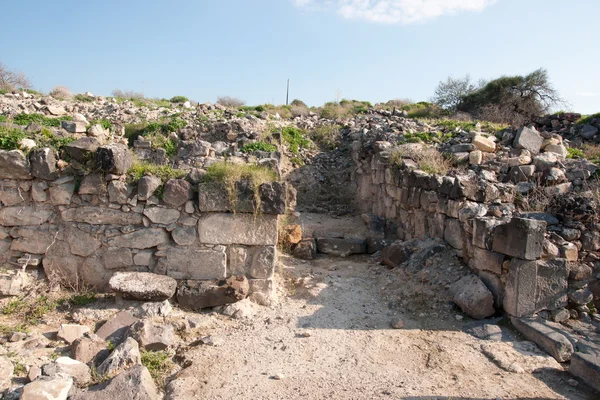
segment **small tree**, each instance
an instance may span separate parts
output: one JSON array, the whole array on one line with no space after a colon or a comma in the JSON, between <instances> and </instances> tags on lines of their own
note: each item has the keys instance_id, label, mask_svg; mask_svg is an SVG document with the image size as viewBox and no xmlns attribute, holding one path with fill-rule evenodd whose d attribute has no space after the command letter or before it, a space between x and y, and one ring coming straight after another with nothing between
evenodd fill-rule
<instances>
[{"instance_id":1,"label":"small tree","mask_svg":"<svg viewBox=\"0 0 600 400\"><path fill-rule=\"evenodd\" d=\"M464 78L458 78L448 77L446 81L440 81L431 100L431 101L438 106L449 111L454 112L462 102L464 97L474 92L477 88L471 81L470 77L467 73Z\"/></svg>"},{"instance_id":2,"label":"small tree","mask_svg":"<svg viewBox=\"0 0 600 400\"><path fill-rule=\"evenodd\" d=\"M0 61L0 90L4 90L11 91L17 88L24 88L26 89L31 87L31 84L28 78L21 72L17 72L10 70Z\"/></svg>"}]
</instances>

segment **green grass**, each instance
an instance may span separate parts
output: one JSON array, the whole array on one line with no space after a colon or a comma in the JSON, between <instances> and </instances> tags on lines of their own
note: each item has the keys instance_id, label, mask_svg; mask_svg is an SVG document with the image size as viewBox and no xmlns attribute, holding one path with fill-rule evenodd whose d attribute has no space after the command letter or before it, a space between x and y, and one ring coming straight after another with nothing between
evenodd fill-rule
<instances>
[{"instance_id":1,"label":"green grass","mask_svg":"<svg viewBox=\"0 0 600 400\"><path fill-rule=\"evenodd\" d=\"M206 174L203 179L205 183L214 183L219 185L225 189L227 193L229 201L234 212L235 212L238 198L236 183L240 181L247 181L254 192L255 213L259 212L261 208L261 201L259 191L259 187L264 183L273 182L277 180L277 176L274 171L266 167L252 164L235 164L227 162L216 162L207 168Z\"/></svg>"},{"instance_id":2,"label":"green grass","mask_svg":"<svg viewBox=\"0 0 600 400\"><path fill-rule=\"evenodd\" d=\"M84 293L80 293L74 294L67 299L67 300L71 305L76 306L84 306L88 305L97 301L97 294L92 292L88 292Z\"/></svg>"},{"instance_id":3,"label":"green grass","mask_svg":"<svg viewBox=\"0 0 600 400\"><path fill-rule=\"evenodd\" d=\"M290 162L296 166L302 166L304 165L304 161L301 158L297 157L292 157L291 159L290 157Z\"/></svg>"},{"instance_id":4,"label":"green grass","mask_svg":"<svg viewBox=\"0 0 600 400\"><path fill-rule=\"evenodd\" d=\"M261 141L256 141L258 142L249 143L243 146L240 150L241 152L246 153L251 153L255 151L273 152L277 151L277 147L275 145L271 144Z\"/></svg>"},{"instance_id":5,"label":"green grass","mask_svg":"<svg viewBox=\"0 0 600 400\"><path fill-rule=\"evenodd\" d=\"M134 182L142 178L144 175L149 174L160 178L164 183L170 179L176 179L185 177L188 173L186 171L174 168L168 165L159 165L143 162L135 162L132 168L128 171L128 175L131 177Z\"/></svg>"},{"instance_id":6,"label":"green grass","mask_svg":"<svg viewBox=\"0 0 600 400\"><path fill-rule=\"evenodd\" d=\"M306 132L298 128L289 126L284 128L283 127L282 135L283 139L288 145L290 152L295 155L299 154L299 149L305 148L309 147L311 143L306 137Z\"/></svg>"},{"instance_id":7,"label":"green grass","mask_svg":"<svg viewBox=\"0 0 600 400\"><path fill-rule=\"evenodd\" d=\"M339 146L340 140L340 125L320 125L322 126L315 127L310 133L312 140L329 150L332 150Z\"/></svg>"},{"instance_id":8,"label":"green grass","mask_svg":"<svg viewBox=\"0 0 600 400\"><path fill-rule=\"evenodd\" d=\"M183 96L175 96L170 99L171 104L172 103L184 103L190 100L187 97Z\"/></svg>"},{"instance_id":9,"label":"green grass","mask_svg":"<svg viewBox=\"0 0 600 400\"><path fill-rule=\"evenodd\" d=\"M23 318L25 322L30 325L38 324L45 315L53 311L64 301L63 299L57 300L44 295L43 295L33 299L29 299L21 297L12 300L3 307L0 312L5 315L9 315Z\"/></svg>"},{"instance_id":10,"label":"green grass","mask_svg":"<svg viewBox=\"0 0 600 400\"><path fill-rule=\"evenodd\" d=\"M0 89L0 95L3 95L9 93L10 91L6 89Z\"/></svg>"},{"instance_id":11,"label":"green grass","mask_svg":"<svg viewBox=\"0 0 600 400\"><path fill-rule=\"evenodd\" d=\"M0 324L0 336L7 336L15 332L29 333L29 328L28 326L24 324L20 324L12 326L13 325L8 325Z\"/></svg>"},{"instance_id":12,"label":"green grass","mask_svg":"<svg viewBox=\"0 0 600 400\"><path fill-rule=\"evenodd\" d=\"M102 126L105 130L111 129L113 127L113 123L110 121L104 118L102 119L98 119L90 121L90 126L92 126L98 124Z\"/></svg>"},{"instance_id":13,"label":"green grass","mask_svg":"<svg viewBox=\"0 0 600 400\"><path fill-rule=\"evenodd\" d=\"M74 100L80 102L93 102L94 100L94 98L86 96L87 95L82 94L78 94L74 96Z\"/></svg>"},{"instance_id":14,"label":"green grass","mask_svg":"<svg viewBox=\"0 0 600 400\"><path fill-rule=\"evenodd\" d=\"M576 124L579 125L586 124L590 123L593 119L600 118L600 113L596 113L594 114L585 116L580 119Z\"/></svg>"},{"instance_id":15,"label":"green grass","mask_svg":"<svg viewBox=\"0 0 600 400\"><path fill-rule=\"evenodd\" d=\"M585 153L580 149L574 148L567 148L567 158L574 159L578 159L583 158L585 157Z\"/></svg>"},{"instance_id":16,"label":"green grass","mask_svg":"<svg viewBox=\"0 0 600 400\"><path fill-rule=\"evenodd\" d=\"M165 385L167 377L171 374L174 364L169 354L164 351L151 351L141 350L141 363L149 370L150 374L156 383L158 387L162 388Z\"/></svg>"},{"instance_id":17,"label":"green grass","mask_svg":"<svg viewBox=\"0 0 600 400\"><path fill-rule=\"evenodd\" d=\"M138 136L142 136L149 140L151 139L153 148L163 148L169 157L176 155L177 149L175 142L168 138L167 135L172 132L176 131L187 126L187 122L183 119L176 116L169 119L158 122L144 122L133 124L125 124L125 135L131 147Z\"/></svg>"},{"instance_id":18,"label":"green grass","mask_svg":"<svg viewBox=\"0 0 600 400\"><path fill-rule=\"evenodd\" d=\"M6 116L0 115L0 122L7 122L8 120L8 118Z\"/></svg>"},{"instance_id":19,"label":"green grass","mask_svg":"<svg viewBox=\"0 0 600 400\"><path fill-rule=\"evenodd\" d=\"M14 117L12 122L18 125L26 126L32 123L35 123L47 127L59 127L62 121L68 121L72 120L72 116L65 116L57 118L50 118L45 116L41 114L26 114L22 113Z\"/></svg>"},{"instance_id":20,"label":"green grass","mask_svg":"<svg viewBox=\"0 0 600 400\"><path fill-rule=\"evenodd\" d=\"M0 127L0 149L7 150L11 150L18 149L20 145L21 140L27 137L27 134L21 130L17 128Z\"/></svg>"}]
</instances>

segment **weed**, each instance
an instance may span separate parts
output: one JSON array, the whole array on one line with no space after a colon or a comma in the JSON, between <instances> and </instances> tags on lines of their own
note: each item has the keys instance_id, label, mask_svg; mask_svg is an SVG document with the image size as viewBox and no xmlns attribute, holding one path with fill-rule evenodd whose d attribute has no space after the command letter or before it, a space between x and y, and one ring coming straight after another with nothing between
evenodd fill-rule
<instances>
[{"instance_id":1,"label":"weed","mask_svg":"<svg viewBox=\"0 0 600 400\"><path fill-rule=\"evenodd\" d=\"M170 179L176 179L185 177L187 173L186 171L174 168L169 165L159 165L143 162L135 162L131 169L129 169L128 173L131 177L134 182L137 181L147 174L159 177L164 182Z\"/></svg>"},{"instance_id":2,"label":"weed","mask_svg":"<svg viewBox=\"0 0 600 400\"><path fill-rule=\"evenodd\" d=\"M89 385L91 386L100 384L106 382L110 380L110 376L106 374L100 374L97 369L96 366L91 366L90 371L91 379Z\"/></svg>"},{"instance_id":3,"label":"weed","mask_svg":"<svg viewBox=\"0 0 600 400\"><path fill-rule=\"evenodd\" d=\"M8 118L6 116L0 115L0 123L3 122L7 122L8 120Z\"/></svg>"},{"instance_id":4,"label":"weed","mask_svg":"<svg viewBox=\"0 0 600 400\"><path fill-rule=\"evenodd\" d=\"M72 120L72 116L65 116L57 118L50 118L45 116L41 114L25 114L23 113L18 115L13 118L13 123L25 126L34 123L44 126L49 127L59 127L62 121Z\"/></svg>"},{"instance_id":5,"label":"weed","mask_svg":"<svg viewBox=\"0 0 600 400\"><path fill-rule=\"evenodd\" d=\"M249 164L236 164L225 162L217 162L208 167L203 182L219 184L227 191L228 198L234 212L236 210L238 194L237 193L236 183L240 181L247 181L254 193L255 214L261 209L261 202L259 188L261 184L275 181L277 178L275 172L266 167Z\"/></svg>"},{"instance_id":6,"label":"weed","mask_svg":"<svg viewBox=\"0 0 600 400\"><path fill-rule=\"evenodd\" d=\"M574 159L578 159L583 158L585 157L585 153L580 149L574 148L567 148L567 158Z\"/></svg>"},{"instance_id":7,"label":"weed","mask_svg":"<svg viewBox=\"0 0 600 400\"><path fill-rule=\"evenodd\" d=\"M149 351L141 350L141 362L149 371L157 386L164 387L167 378L170 374L174 366L174 363L168 353L164 351Z\"/></svg>"},{"instance_id":8,"label":"weed","mask_svg":"<svg viewBox=\"0 0 600 400\"><path fill-rule=\"evenodd\" d=\"M111 352L115 349L116 345L110 340L108 340L106 341L107 345L107 349Z\"/></svg>"},{"instance_id":9,"label":"weed","mask_svg":"<svg viewBox=\"0 0 600 400\"><path fill-rule=\"evenodd\" d=\"M340 134L340 125L320 125L322 126L315 127L310 133L312 140L329 150L332 150L339 146L340 140L339 134Z\"/></svg>"},{"instance_id":10,"label":"weed","mask_svg":"<svg viewBox=\"0 0 600 400\"><path fill-rule=\"evenodd\" d=\"M9 315L22 316L27 324L33 325L38 323L46 314L55 310L61 302L50 298L48 296L42 295L35 299L16 298L7 303L1 310L2 314Z\"/></svg>"},{"instance_id":11,"label":"weed","mask_svg":"<svg viewBox=\"0 0 600 400\"><path fill-rule=\"evenodd\" d=\"M283 128L282 135L283 138L288 145L291 153L295 155L299 154L299 149L306 148L310 145L310 141L305 137L305 131L295 127L288 126L288 127Z\"/></svg>"},{"instance_id":12,"label":"weed","mask_svg":"<svg viewBox=\"0 0 600 400\"><path fill-rule=\"evenodd\" d=\"M172 103L184 103L190 100L187 97L183 96L175 96L170 99L171 104Z\"/></svg>"},{"instance_id":13,"label":"weed","mask_svg":"<svg viewBox=\"0 0 600 400\"><path fill-rule=\"evenodd\" d=\"M258 142L249 143L243 146L240 150L241 152L246 153L251 153L255 151L257 151L272 152L277 151L277 147L275 145L271 144L261 141L256 141Z\"/></svg>"},{"instance_id":14,"label":"weed","mask_svg":"<svg viewBox=\"0 0 600 400\"><path fill-rule=\"evenodd\" d=\"M418 149L402 147L392 153L390 157L390 161L393 165L402 166L402 158L412 158L418 165L420 170L430 174L446 175L452 166L452 160L448 157L441 153L436 149L431 147Z\"/></svg>"},{"instance_id":15,"label":"weed","mask_svg":"<svg viewBox=\"0 0 600 400\"><path fill-rule=\"evenodd\" d=\"M111 129L113 127L113 123L110 121L104 118L103 119L99 119L90 121L90 126L92 126L98 124L102 126L105 130Z\"/></svg>"},{"instance_id":16,"label":"weed","mask_svg":"<svg viewBox=\"0 0 600 400\"><path fill-rule=\"evenodd\" d=\"M94 100L94 98L83 94L78 94L74 96L74 99L79 102L93 102Z\"/></svg>"},{"instance_id":17,"label":"weed","mask_svg":"<svg viewBox=\"0 0 600 400\"><path fill-rule=\"evenodd\" d=\"M85 306L94 302L97 301L97 297L96 293L91 292L88 292L84 293L80 293L74 294L67 299L69 300L67 300L71 305L76 306Z\"/></svg>"},{"instance_id":18,"label":"weed","mask_svg":"<svg viewBox=\"0 0 600 400\"><path fill-rule=\"evenodd\" d=\"M0 149L6 150L10 150L19 149L21 140L27 137L26 133L19 129L14 128L2 127L0 125Z\"/></svg>"},{"instance_id":19,"label":"weed","mask_svg":"<svg viewBox=\"0 0 600 400\"><path fill-rule=\"evenodd\" d=\"M7 335L14 333L12 332L17 332L28 333L29 329L25 324L21 323L20 324L13 326L6 325L2 324L0 324L0 335L3 336L9 336Z\"/></svg>"},{"instance_id":20,"label":"weed","mask_svg":"<svg viewBox=\"0 0 600 400\"><path fill-rule=\"evenodd\" d=\"M11 359L14 368L14 372L13 372L16 377L24 377L27 375L27 371L26 366L22 363L20 359L13 359L12 361Z\"/></svg>"},{"instance_id":21,"label":"weed","mask_svg":"<svg viewBox=\"0 0 600 400\"><path fill-rule=\"evenodd\" d=\"M301 158L297 157L292 157L290 160L290 162L296 166L303 166L304 164L304 162Z\"/></svg>"}]
</instances>

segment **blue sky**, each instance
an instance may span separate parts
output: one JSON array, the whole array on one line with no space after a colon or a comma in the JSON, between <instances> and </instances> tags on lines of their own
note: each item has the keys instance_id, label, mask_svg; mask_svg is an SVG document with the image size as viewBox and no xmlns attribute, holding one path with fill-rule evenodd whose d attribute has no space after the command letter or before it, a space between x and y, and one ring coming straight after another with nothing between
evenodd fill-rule
<instances>
[{"instance_id":1,"label":"blue sky","mask_svg":"<svg viewBox=\"0 0 600 400\"><path fill-rule=\"evenodd\" d=\"M109 95L114 88L139 91L150 97L187 96L199 102L215 101L218 95L236 96L251 104L285 102L286 79L291 78L291 96L316 106L340 97L378 102L398 98L409 98L416 101L429 99L440 80L469 73L473 79L494 78L504 74L525 74L542 67L547 69L554 84L574 110L585 113L600 112L600 54L598 50L600 1L594 0L204 0L156 1L152 0L10 1L3 5L3 21L0 25L1 51L0 60L9 67L27 74L37 89L48 91L54 86L63 85L78 93L89 91L98 95Z\"/></svg>"}]
</instances>

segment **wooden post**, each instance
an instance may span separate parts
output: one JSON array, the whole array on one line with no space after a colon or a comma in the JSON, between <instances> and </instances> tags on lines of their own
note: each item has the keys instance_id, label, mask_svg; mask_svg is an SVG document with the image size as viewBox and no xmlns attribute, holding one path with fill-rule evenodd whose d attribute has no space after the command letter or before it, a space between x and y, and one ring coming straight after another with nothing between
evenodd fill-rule
<instances>
[{"instance_id":1,"label":"wooden post","mask_svg":"<svg viewBox=\"0 0 600 400\"><path fill-rule=\"evenodd\" d=\"M287 86L286 99L286 106L289 105L289 85L290 81L288 78L287 82Z\"/></svg>"}]
</instances>

